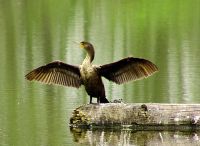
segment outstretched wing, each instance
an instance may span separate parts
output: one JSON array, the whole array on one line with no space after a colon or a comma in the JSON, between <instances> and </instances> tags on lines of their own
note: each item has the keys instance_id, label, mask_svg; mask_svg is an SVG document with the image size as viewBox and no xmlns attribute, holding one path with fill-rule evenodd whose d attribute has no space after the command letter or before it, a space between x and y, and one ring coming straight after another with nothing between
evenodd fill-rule
<instances>
[{"instance_id":1,"label":"outstretched wing","mask_svg":"<svg viewBox=\"0 0 200 146\"><path fill-rule=\"evenodd\" d=\"M80 71L78 66L69 65L59 61L55 61L48 64L35 69L30 72L25 76L27 80L33 81L32 80L40 81L47 84L55 84L74 87L79 88L81 85Z\"/></svg>"},{"instance_id":2,"label":"outstretched wing","mask_svg":"<svg viewBox=\"0 0 200 146\"><path fill-rule=\"evenodd\" d=\"M114 82L118 84L121 84L132 80L136 80L140 79L145 78L151 75L157 71L158 71L158 69L156 65L149 61L141 58L137 58L129 57L112 63L103 65L97 68L99 73L99 74L103 76L109 80Z\"/></svg>"}]
</instances>

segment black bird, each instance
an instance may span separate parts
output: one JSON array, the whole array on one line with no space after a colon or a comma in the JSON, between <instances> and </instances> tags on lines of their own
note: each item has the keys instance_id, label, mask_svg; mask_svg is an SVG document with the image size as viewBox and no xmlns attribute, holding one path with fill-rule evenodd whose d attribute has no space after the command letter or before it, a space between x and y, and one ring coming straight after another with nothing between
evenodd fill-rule
<instances>
[{"instance_id":1,"label":"black bird","mask_svg":"<svg viewBox=\"0 0 200 146\"><path fill-rule=\"evenodd\" d=\"M113 63L97 66L92 64L95 54L94 48L92 44L84 41L80 43L80 47L84 49L88 53L80 66L71 65L59 61L55 61L48 64L35 69L28 73L25 77L30 81L35 80L40 81L47 84L56 84L65 86L69 86L78 88L82 85L84 85L86 91L90 97L90 103L92 103L92 97L96 97L98 103L106 103L110 102L106 98L104 85L101 78L102 76L109 80L114 82L118 84L121 84L132 80L136 80L148 77L154 73L158 70L157 66L151 62L145 59L139 58L128 57Z\"/></svg>"}]
</instances>

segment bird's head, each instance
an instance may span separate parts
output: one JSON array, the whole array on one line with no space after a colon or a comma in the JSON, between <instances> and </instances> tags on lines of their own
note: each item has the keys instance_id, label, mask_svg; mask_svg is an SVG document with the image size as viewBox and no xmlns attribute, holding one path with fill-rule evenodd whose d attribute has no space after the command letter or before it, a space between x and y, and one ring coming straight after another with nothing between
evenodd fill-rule
<instances>
[{"instance_id":1,"label":"bird's head","mask_svg":"<svg viewBox=\"0 0 200 146\"><path fill-rule=\"evenodd\" d=\"M91 58L91 62L94 58L95 53L93 45L90 43L85 41L81 41L83 42L80 42L80 48L81 48L85 49Z\"/></svg>"},{"instance_id":2,"label":"bird's head","mask_svg":"<svg viewBox=\"0 0 200 146\"><path fill-rule=\"evenodd\" d=\"M89 51L89 50L93 49L93 45L90 43L85 41L81 41L83 42L80 42L80 48L82 48Z\"/></svg>"}]
</instances>

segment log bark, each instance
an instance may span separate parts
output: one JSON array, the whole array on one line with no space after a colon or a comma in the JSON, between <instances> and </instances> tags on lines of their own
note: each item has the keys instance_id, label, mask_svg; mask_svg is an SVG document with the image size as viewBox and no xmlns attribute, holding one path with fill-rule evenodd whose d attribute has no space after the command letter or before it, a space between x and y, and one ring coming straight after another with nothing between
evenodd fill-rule
<instances>
[{"instance_id":1,"label":"log bark","mask_svg":"<svg viewBox=\"0 0 200 146\"><path fill-rule=\"evenodd\" d=\"M147 103L143 104L139 103L109 103L107 104L91 104L83 105L75 109L70 120L70 127L89 128L122 128L138 130L200 130L200 104L167 104Z\"/></svg>"}]
</instances>

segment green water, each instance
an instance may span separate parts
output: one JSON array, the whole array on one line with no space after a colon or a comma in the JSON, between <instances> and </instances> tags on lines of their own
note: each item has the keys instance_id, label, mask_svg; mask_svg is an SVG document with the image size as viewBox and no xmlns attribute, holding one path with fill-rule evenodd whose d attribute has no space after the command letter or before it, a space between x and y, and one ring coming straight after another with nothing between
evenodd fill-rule
<instances>
[{"instance_id":1,"label":"green water","mask_svg":"<svg viewBox=\"0 0 200 146\"><path fill-rule=\"evenodd\" d=\"M92 43L96 49L95 64L103 64L118 60L128 56L140 57L148 59L155 63L159 68L159 72L147 79L129 83L124 85L117 85L104 80L107 98L111 100L122 98L124 102L149 102L172 103L200 103L199 91L200 83L200 61L199 57L200 53L200 0L194 0L94 0L36 0L32 1L22 0L0 0L0 145L5 146L60 146L83 145L169 145L200 145L199 132L186 133L180 132L145 132L141 131L137 132L129 131L70 131L68 123L73 109L81 105L89 102L89 98L85 92L83 87L78 90L73 88L57 86L51 86L25 80L24 75L34 68L45 64L55 60L60 60L70 64L80 64L84 58L85 54L74 41L78 42L86 40Z\"/></svg>"}]
</instances>

